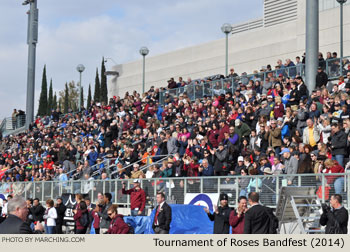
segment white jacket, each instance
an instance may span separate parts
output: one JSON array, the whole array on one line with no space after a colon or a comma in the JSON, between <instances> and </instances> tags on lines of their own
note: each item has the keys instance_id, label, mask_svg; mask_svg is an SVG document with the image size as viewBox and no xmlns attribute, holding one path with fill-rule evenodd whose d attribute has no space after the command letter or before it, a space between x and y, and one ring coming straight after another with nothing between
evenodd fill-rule
<instances>
[{"instance_id":1,"label":"white jacket","mask_svg":"<svg viewBox=\"0 0 350 252\"><path fill-rule=\"evenodd\" d=\"M50 208L47 214L42 217L46 220L47 220L46 225L49 226L56 226L57 212L55 208L56 207L51 207L53 208Z\"/></svg>"}]
</instances>

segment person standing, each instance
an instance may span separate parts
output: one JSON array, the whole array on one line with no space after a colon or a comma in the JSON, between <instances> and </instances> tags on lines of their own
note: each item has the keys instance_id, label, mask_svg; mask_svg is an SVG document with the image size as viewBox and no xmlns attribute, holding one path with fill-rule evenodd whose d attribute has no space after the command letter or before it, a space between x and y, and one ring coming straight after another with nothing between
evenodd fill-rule
<instances>
[{"instance_id":1,"label":"person standing","mask_svg":"<svg viewBox=\"0 0 350 252\"><path fill-rule=\"evenodd\" d=\"M122 194L129 194L130 196L130 200L131 214L132 216L136 216L145 215L144 211L145 209L146 199L146 195L144 191L140 186L140 180L138 179L134 179L133 181L134 185L133 189L125 190L125 183L122 184Z\"/></svg>"},{"instance_id":2,"label":"person standing","mask_svg":"<svg viewBox=\"0 0 350 252\"><path fill-rule=\"evenodd\" d=\"M62 198L58 197L60 198L57 198L55 207L56 209L57 214L56 225L56 234L62 234L62 226L64 222L64 218L66 209L66 207L63 203Z\"/></svg>"},{"instance_id":3,"label":"person standing","mask_svg":"<svg viewBox=\"0 0 350 252\"><path fill-rule=\"evenodd\" d=\"M43 216L45 212L45 208L40 204L40 200L37 198L36 197L33 201L33 205L31 209L30 207L30 212L33 217L33 222L43 222Z\"/></svg>"},{"instance_id":4,"label":"person standing","mask_svg":"<svg viewBox=\"0 0 350 252\"><path fill-rule=\"evenodd\" d=\"M238 199L238 207L236 211L234 210L231 211L229 219L230 226L232 227L232 234L243 234L244 232L245 214L248 209L247 206L247 198L244 196L240 196Z\"/></svg>"},{"instance_id":5,"label":"person standing","mask_svg":"<svg viewBox=\"0 0 350 252\"><path fill-rule=\"evenodd\" d=\"M73 210L74 214L74 218L76 230L75 234L86 234L87 229L89 222L88 224L89 219L88 215L87 206L84 200L79 203L79 207L77 209Z\"/></svg>"},{"instance_id":6,"label":"person standing","mask_svg":"<svg viewBox=\"0 0 350 252\"><path fill-rule=\"evenodd\" d=\"M169 234L170 229L170 225L172 218L172 210L170 206L165 202L165 196L163 192L158 192L156 197L157 203L158 204L153 223L152 227L154 231L155 234Z\"/></svg>"},{"instance_id":7,"label":"person standing","mask_svg":"<svg viewBox=\"0 0 350 252\"><path fill-rule=\"evenodd\" d=\"M104 204L102 209L100 209L100 205L98 205L95 207L95 211L100 218L100 234L104 234L109 228L110 223L111 219L108 215L108 210L112 205L111 201L112 197L113 196L109 193L105 193L103 197L103 200Z\"/></svg>"},{"instance_id":8,"label":"person standing","mask_svg":"<svg viewBox=\"0 0 350 252\"><path fill-rule=\"evenodd\" d=\"M332 196L331 195L330 204L330 208L327 204L322 204L322 208L323 212L320 219L320 225L325 226L326 226L325 233L328 234L347 234L348 216L349 218L348 210L346 210L342 204L342 199L341 195L337 194L336 194Z\"/></svg>"},{"instance_id":9,"label":"person standing","mask_svg":"<svg viewBox=\"0 0 350 252\"><path fill-rule=\"evenodd\" d=\"M248 200L250 207L245 214L244 233L245 234L269 234L269 217L265 208L265 207L259 204L259 194L256 192L251 192L248 196Z\"/></svg>"},{"instance_id":10,"label":"person standing","mask_svg":"<svg viewBox=\"0 0 350 252\"><path fill-rule=\"evenodd\" d=\"M54 234L54 232L56 228L56 226L57 212L54 206L54 201L51 199L50 199L46 201L46 210L44 215L43 218L45 221L45 233L48 234Z\"/></svg>"},{"instance_id":11,"label":"person standing","mask_svg":"<svg viewBox=\"0 0 350 252\"><path fill-rule=\"evenodd\" d=\"M30 224L26 221L28 213L28 210L26 202L22 196L16 196L9 200L7 208L8 213L8 217L0 225L0 234L27 234L42 233L43 227L39 221L34 228L35 229L34 233L30 226Z\"/></svg>"},{"instance_id":12,"label":"person standing","mask_svg":"<svg viewBox=\"0 0 350 252\"><path fill-rule=\"evenodd\" d=\"M210 212L208 208L204 209L208 216L211 221L214 221L214 228L213 233L216 234L229 234L230 224L229 225L229 220L231 209L228 205L228 195L224 193L222 194L221 194L219 199L220 201L220 205L219 207L215 206L214 214L210 213Z\"/></svg>"}]
</instances>

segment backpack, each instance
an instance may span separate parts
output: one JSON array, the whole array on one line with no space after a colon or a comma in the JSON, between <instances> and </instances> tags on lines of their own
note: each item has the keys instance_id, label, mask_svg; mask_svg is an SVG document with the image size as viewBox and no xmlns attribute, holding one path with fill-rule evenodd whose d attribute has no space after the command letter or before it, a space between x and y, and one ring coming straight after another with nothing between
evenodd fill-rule
<instances>
[{"instance_id":1,"label":"backpack","mask_svg":"<svg viewBox=\"0 0 350 252\"><path fill-rule=\"evenodd\" d=\"M80 225L84 227L88 227L90 223L89 218L89 216L87 212L85 212L85 214L84 212L79 220Z\"/></svg>"},{"instance_id":2,"label":"backpack","mask_svg":"<svg viewBox=\"0 0 350 252\"><path fill-rule=\"evenodd\" d=\"M269 218L269 234L277 234L277 231L279 227L279 222L278 218L274 215L273 210L271 208L265 207L265 211L267 214Z\"/></svg>"}]
</instances>

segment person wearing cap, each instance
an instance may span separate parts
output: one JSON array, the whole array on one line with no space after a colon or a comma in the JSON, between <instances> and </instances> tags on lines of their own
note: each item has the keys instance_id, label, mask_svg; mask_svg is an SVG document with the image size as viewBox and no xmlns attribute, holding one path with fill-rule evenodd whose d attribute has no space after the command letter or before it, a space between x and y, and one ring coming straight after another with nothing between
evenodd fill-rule
<instances>
[{"instance_id":1,"label":"person wearing cap","mask_svg":"<svg viewBox=\"0 0 350 252\"><path fill-rule=\"evenodd\" d=\"M291 155L289 148L283 148L282 153L281 151L280 155L283 155L284 159L283 168L284 173L286 174L290 174L294 175L297 174L298 166L298 161L296 157ZM289 176L288 175L287 180L288 185L292 185L294 177L295 176Z\"/></svg>"},{"instance_id":2,"label":"person wearing cap","mask_svg":"<svg viewBox=\"0 0 350 252\"><path fill-rule=\"evenodd\" d=\"M239 119L236 119L235 122L235 128L234 132L238 134L239 138L239 142L241 142L242 138L246 137L249 138L251 130L247 124L243 122Z\"/></svg>"},{"instance_id":3,"label":"person wearing cap","mask_svg":"<svg viewBox=\"0 0 350 252\"><path fill-rule=\"evenodd\" d=\"M235 175L239 175L241 174L241 170L246 168L244 164L244 160L243 156L239 156L237 160L237 164L235 168L231 173L231 174Z\"/></svg>"},{"instance_id":4,"label":"person wearing cap","mask_svg":"<svg viewBox=\"0 0 350 252\"><path fill-rule=\"evenodd\" d=\"M229 234L230 228L229 218L232 210L228 205L228 196L226 193L222 193L219 198L220 202L220 206L219 207L215 205L214 206L214 211L212 214L207 207L205 208L204 209L208 216L211 221L214 221L214 228L213 233L216 234Z\"/></svg>"},{"instance_id":5,"label":"person wearing cap","mask_svg":"<svg viewBox=\"0 0 350 252\"><path fill-rule=\"evenodd\" d=\"M259 116L263 116L270 117L270 112L271 114L272 109L269 105L268 107L268 102L265 100L264 99L261 103L261 110L259 112Z\"/></svg>"},{"instance_id":6,"label":"person wearing cap","mask_svg":"<svg viewBox=\"0 0 350 252\"><path fill-rule=\"evenodd\" d=\"M319 66L318 69L316 77L316 88L322 88L326 87L326 86L328 82L328 75L324 72L322 67Z\"/></svg>"},{"instance_id":7,"label":"person wearing cap","mask_svg":"<svg viewBox=\"0 0 350 252\"><path fill-rule=\"evenodd\" d=\"M122 194L126 194L130 195L130 201L131 215L133 216L137 216L144 215L145 211L146 197L145 191L140 187L140 180L138 179L134 179L133 181L134 187L128 190L125 189L125 183L122 184Z\"/></svg>"}]
</instances>

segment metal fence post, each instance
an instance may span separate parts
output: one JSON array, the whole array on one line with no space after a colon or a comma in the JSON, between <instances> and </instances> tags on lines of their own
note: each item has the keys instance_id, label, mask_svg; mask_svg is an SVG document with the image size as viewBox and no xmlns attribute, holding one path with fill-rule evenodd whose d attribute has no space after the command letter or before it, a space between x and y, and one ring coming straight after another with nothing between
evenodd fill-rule
<instances>
[{"instance_id":1,"label":"metal fence post","mask_svg":"<svg viewBox=\"0 0 350 252\"><path fill-rule=\"evenodd\" d=\"M200 180L200 192L202 195L203 191L203 177L201 177Z\"/></svg>"}]
</instances>

